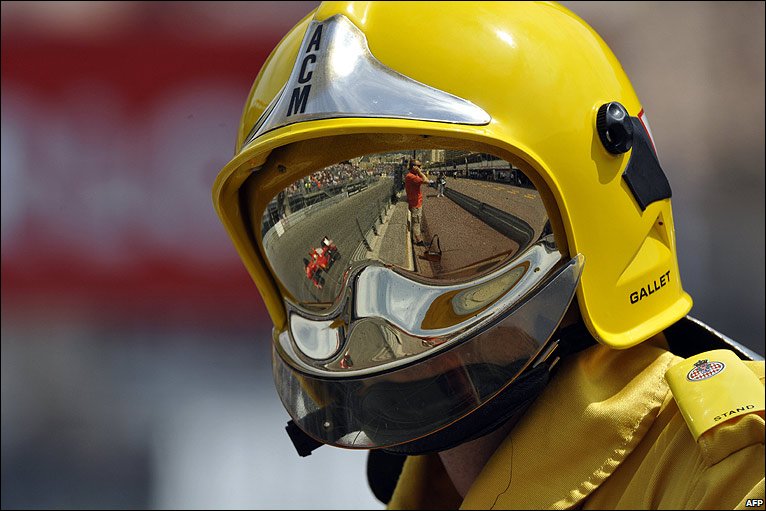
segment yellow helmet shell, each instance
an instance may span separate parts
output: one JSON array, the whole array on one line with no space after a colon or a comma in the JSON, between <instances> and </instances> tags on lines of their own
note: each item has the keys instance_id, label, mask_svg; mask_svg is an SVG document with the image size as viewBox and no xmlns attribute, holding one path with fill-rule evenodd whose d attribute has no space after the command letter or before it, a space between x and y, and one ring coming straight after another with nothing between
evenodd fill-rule
<instances>
[{"instance_id":1,"label":"yellow helmet shell","mask_svg":"<svg viewBox=\"0 0 766 511\"><path fill-rule=\"evenodd\" d=\"M353 137L358 150L376 134L438 137L463 140L517 158L540 191L549 211L557 241L570 255L583 254L585 265L577 292L579 310L591 334L602 343L615 348L628 348L650 337L682 318L691 309L691 298L681 287L670 198L658 200L642 209L623 178L633 150L614 156L603 147L596 129L596 114L602 104L619 101L633 118L643 109L620 63L599 36L577 16L556 3L474 2L441 4L437 2L326 2L297 24L276 47L260 71L249 94L240 125L235 157L220 173L212 190L215 207L259 290L277 329L285 327L285 311L281 293L248 229L239 202L239 190L254 168L263 165L274 150L291 144L334 137ZM365 35L371 54L385 66L423 84L469 101L489 114L492 119L484 126L405 119L346 117L299 122L268 131L248 141L259 118L286 83L295 65L300 65L298 53L309 23L343 15ZM262 175L258 184L266 200L275 195L290 176Z\"/></svg>"}]
</instances>

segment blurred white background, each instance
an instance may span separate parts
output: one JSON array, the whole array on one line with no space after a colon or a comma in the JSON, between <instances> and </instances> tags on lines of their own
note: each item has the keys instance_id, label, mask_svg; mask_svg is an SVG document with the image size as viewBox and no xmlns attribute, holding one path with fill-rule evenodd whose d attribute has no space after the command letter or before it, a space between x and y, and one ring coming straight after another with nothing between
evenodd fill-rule
<instances>
[{"instance_id":1,"label":"blurred white background","mask_svg":"<svg viewBox=\"0 0 766 511\"><path fill-rule=\"evenodd\" d=\"M298 457L283 430L287 417L272 387L269 350L270 324L264 307L213 211L209 192L216 174L232 153L238 121L250 85L273 46L317 2L2 2L2 508L296 508L381 509L365 482L366 454L323 447L304 460ZM764 2L563 2L599 31L621 61L648 113L661 162L672 186L679 255L684 286L696 301L692 314L760 353L764 353Z\"/></svg>"}]
</instances>

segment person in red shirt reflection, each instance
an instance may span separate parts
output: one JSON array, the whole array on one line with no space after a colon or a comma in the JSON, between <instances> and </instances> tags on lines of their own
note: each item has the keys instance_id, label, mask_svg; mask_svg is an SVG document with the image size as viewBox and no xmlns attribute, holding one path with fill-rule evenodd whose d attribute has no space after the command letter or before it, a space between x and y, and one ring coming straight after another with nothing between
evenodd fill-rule
<instances>
[{"instance_id":1,"label":"person in red shirt reflection","mask_svg":"<svg viewBox=\"0 0 766 511\"><path fill-rule=\"evenodd\" d=\"M413 240L415 245L424 246L424 243L421 237L421 222L423 197L422 193L421 186L425 184L430 184L431 182L421 170L421 163L418 159L410 160L409 171L405 178L405 187L409 209L411 214Z\"/></svg>"}]
</instances>

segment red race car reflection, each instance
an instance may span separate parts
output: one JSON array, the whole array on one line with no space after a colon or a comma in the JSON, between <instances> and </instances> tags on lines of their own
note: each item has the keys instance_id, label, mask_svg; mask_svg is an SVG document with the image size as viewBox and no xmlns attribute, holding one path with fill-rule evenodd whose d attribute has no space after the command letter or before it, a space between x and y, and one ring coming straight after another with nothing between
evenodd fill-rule
<instances>
[{"instance_id":1,"label":"red race car reflection","mask_svg":"<svg viewBox=\"0 0 766 511\"><path fill-rule=\"evenodd\" d=\"M335 262L341 257L337 247L326 235L322 240L319 248L312 248L309 252L309 258L303 258L306 276L318 289L322 289L325 282L324 273L327 273Z\"/></svg>"}]
</instances>

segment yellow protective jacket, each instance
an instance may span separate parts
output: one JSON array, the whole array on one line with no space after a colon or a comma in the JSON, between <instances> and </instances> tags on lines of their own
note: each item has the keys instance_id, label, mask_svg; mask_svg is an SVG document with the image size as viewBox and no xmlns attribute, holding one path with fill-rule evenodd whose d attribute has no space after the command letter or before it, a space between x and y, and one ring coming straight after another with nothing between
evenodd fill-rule
<instances>
[{"instance_id":1,"label":"yellow protective jacket","mask_svg":"<svg viewBox=\"0 0 766 511\"><path fill-rule=\"evenodd\" d=\"M669 352L660 336L626 351L595 346L573 356L561 367L548 386L489 460L462 502L437 454L407 458L389 506L390 509L749 509L763 508L764 490L764 412L748 413L716 425L695 441L665 378L666 370L685 360ZM750 391L763 393L764 362L738 362L746 365L761 381L751 378Z\"/></svg>"}]
</instances>

